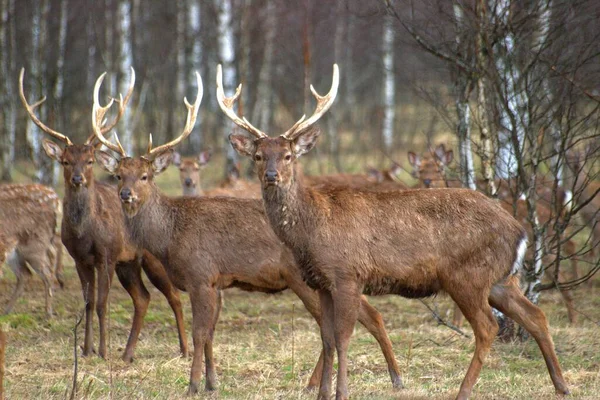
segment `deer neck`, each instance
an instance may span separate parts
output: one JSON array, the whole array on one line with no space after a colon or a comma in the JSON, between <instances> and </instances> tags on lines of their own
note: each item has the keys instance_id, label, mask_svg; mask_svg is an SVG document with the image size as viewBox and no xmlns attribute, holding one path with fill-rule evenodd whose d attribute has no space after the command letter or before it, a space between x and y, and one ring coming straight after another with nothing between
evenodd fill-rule
<instances>
[{"instance_id":1,"label":"deer neck","mask_svg":"<svg viewBox=\"0 0 600 400\"><path fill-rule=\"evenodd\" d=\"M303 239L312 232L315 222L318 218L313 190L305 186L302 178L302 174L295 171L289 185L285 186L275 186L263 187L262 193L267 216L274 231L280 239L287 245L291 247L297 246Z\"/></svg>"},{"instance_id":2,"label":"deer neck","mask_svg":"<svg viewBox=\"0 0 600 400\"><path fill-rule=\"evenodd\" d=\"M97 198L97 193L95 189L95 183L92 179L87 187L74 188L70 185L65 185L65 194L63 202L63 221L71 227L74 231L80 235L84 233L87 229L89 222L93 217L96 212L96 207L98 203Z\"/></svg>"},{"instance_id":3,"label":"deer neck","mask_svg":"<svg viewBox=\"0 0 600 400\"><path fill-rule=\"evenodd\" d=\"M163 260L166 258L174 226L174 214L168 198L160 193L159 188L155 186L148 197L135 216L130 217L126 217L126 225L132 240L135 245L141 248L145 248L153 254ZM155 185L153 182L149 184Z\"/></svg>"}]
</instances>

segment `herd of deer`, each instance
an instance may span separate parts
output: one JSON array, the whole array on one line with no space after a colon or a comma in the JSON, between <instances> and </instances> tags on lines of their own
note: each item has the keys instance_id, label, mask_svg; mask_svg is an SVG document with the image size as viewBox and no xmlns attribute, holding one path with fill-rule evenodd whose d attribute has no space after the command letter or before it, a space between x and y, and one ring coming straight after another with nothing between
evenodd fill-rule
<instances>
[{"instance_id":1,"label":"herd of deer","mask_svg":"<svg viewBox=\"0 0 600 400\"><path fill-rule=\"evenodd\" d=\"M210 191L202 189L200 171L210 158L208 151L193 159L182 157L172 149L192 133L203 94L202 80L197 72L198 93L192 105L184 98L188 113L181 135L169 143L153 148L151 135L146 155L129 156L115 135L115 143L105 138L123 115L133 92L135 74L132 68L128 94L101 107L99 93L105 74L99 76L93 92L92 135L82 144L73 144L68 136L48 128L34 113L44 99L30 106L23 92L23 70L20 76L20 97L32 121L62 145L44 139L45 153L63 166L64 186L60 239L74 260L85 300L85 332L83 356L93 353L93 309L100 322L99 356L107 357L107 298L114 272L134 303L132 328L122 359L131 362L150 298L141 278L142 270L167 299L175 314L182 356L189 353L178 290L188 292L192 306L194 351L188 393L198 392L205 360L205 390L217 388L212 342L221 307L221 290L231 288L272 293L289 289L296 293L321 329L322 351L308 384L318 389L319 400L331 397L334 351L338 357L336 399L348 399L348 344L357 319L377 339L385 358L394 388L404 386L381 315L363 295L397 294L414 299L445 291L456 303L455 321L461 313L471 325L475 336L475 353L456 398L468 399L499 328L491 310L495 307L524 327L537 341L558 394L569 393L558 362L544 313L520 292L518 278L527 249L527 231L506 207L476 191L456 188L444 177L444 166L451 161L452 153L440 147L432 157L409 154L409 159L424 190L410 190L396 179L398 167L356 175L304 176L296 160L314 147L321 132L314 125L334 103L339 81L338 67L334 64L330 93L322 97L310 86L318 104L312 117L302 118L279 137L270 137L234 112L234 105L241 92L241 84L231 98L224 94L220 65L217 70L217 100L225 115L253 137L233 133L229 139L236 152L253 159L260 183L252 184L239 179L239 170L231 170L226 184ZM50 300L57 261L57 216L60 212L58 198L52 190L39 185L5 185L0 187L0 262L6 256L17 277L17 286L6 310L10 310L23 289L23 276L30 265L45 281L47 314L53 313ZM185 196L173 198L163 194L153 180L172 163L178 167ZM118 180L118 189L95 179L92 166L97 162ZM104 117L115 102L119 105L115 119L108 125ZM0 362L4 353L4 337L0 331ZM575 319L570 305L570 320Z\"/></svg>"}]
</instances>

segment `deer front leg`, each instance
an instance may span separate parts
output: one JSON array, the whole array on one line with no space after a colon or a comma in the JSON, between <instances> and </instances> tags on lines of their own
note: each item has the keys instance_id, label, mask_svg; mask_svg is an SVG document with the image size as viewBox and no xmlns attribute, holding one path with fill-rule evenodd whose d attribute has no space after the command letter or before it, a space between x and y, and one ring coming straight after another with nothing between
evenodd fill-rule
<instances>
[{"instance_id":1,"label":"deer front leg","mask_svg":"<svg viewBox=\"0 0 600 400\"><path fill-rule=\"evenodd\" d=\"M106 326L107 308L108 297L115 265L102 263L98 269L98 300L96 306L96 312L99 320L100 334L100 339L98 352L99 356L105 359L107 354L107 324Z\"/></svg>"},{"instance_id":2,"label":"deer front leg","mask_svg":"<svg viewBox=\"0 0 600 400\"><path fill-rule=\"evenodd\" d=\"M205 348L211 337L211 329L214 323L217 299L217 289L207 286L196 287L190 288L189 292L192 309L193 318L192 327L192 334L194 346L194 352L190 377L190 382L188 391L188 395L198 394L199 386L202 376L202 361ZM216 387L216 383L213 378L207 375L206 389L211 390ZM210 344L209 348L211 360L212 358L212 347Z\"/></svg>"},{"instance_id":3,"label":"deer front leg","mask_svg":"<svg viewBox=\"0 0 600 400\"><path fill-rule=\"evenodd\" d=\"M330 396L333 371L333 361L335 344L334 325L334 308L331 293L325 290L318 290L321 312L321 330L323 361L321 380L318 397L318 400L329 400Z\"/></svg>"},{"instance_id":4,"label":"deer front leg","mask_svg":"<svg viewBox=\"0 0 600 400\"><path fill-rule=\"evenodd\" d=\"M95 275L93 267L79 263L76 263L76 268L81 284L83 297L85 304L85 327L83 351L83 356L89 356L93 351L93 309L94 311L96 301L95 296Z\"/></svg>"}]
</instances>

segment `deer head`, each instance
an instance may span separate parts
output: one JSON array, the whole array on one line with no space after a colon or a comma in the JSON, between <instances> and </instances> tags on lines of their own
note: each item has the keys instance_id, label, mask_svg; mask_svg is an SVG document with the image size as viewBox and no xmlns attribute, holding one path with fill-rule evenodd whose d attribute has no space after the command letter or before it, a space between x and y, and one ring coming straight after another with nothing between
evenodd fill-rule
<instances>
[{"instance_id":1,"label":"deer head","mask_svg":"<svg viewBox=\"0 0 600 400\"><path fill-rule=\"evenodd\" d=\"M169 143L153 148L152 135L149 136L148 150L144 156L133 158L127 155L116 136L116 145L107 140L102 133L100 124L110 104L104 107L100 106L98 99L98 92L104 78L104 74L99 77L96 83L94 91L93 120L93 129L98 140L120 156L116 157L106 152L98 150L94 154L102 167L115 176L118 181L119 194L125 213L130 217L135 216L146 202L157 189L153 181L155 176L159 174L167 168L173 160L173 147L188 137L194 127L203 93L202 81L200 75L196 72L198 91L195 102L191 105L185 97L184 102L188 110L185 126L181 134Z\"/></svg>"},{"instance_id":2,"label":"deer head","mask_svg":"<svg viewBox=\"0 0 600 400\"><path fill-rule=\"evenodd\" d=\"M413 177L419 180L419 186L425 188L442 188L447 186L446 184L445 173L446 168L453 158L453 150L447 150L446 152L444 144L440 144L434 150L430 150L429 154L422 156L416 154L412 151L408 152L408 156L409 162L413 169L412 173Z\"/></svg>"},{"instance_id":3,"label":"deer head","mask_svg":"<svg viewBox=\"0 0 600 400\"><path fill-rule=\"evenodd\" d=\"M81 145L73 144L71 140L65 135L50 128L40 121L35 114L35 109L45 101L46 97L31 105L27 102L23 87L24 69L21 69L19 80L20 97L23 104L32 120L40 129L64 144L64 148L52 141L45 139L42 144L47 155L61 164L63 168L65 187L75 190L82 188L87 188L93 180L93 172L92 168L95 160L94 151L103 144L100 142L95 142L95 134L90 135L86 141ZM119 109L117 115L111 124L107 125L103 124L99 129L99 133L103 136L115 127L124 113L126 107L132 95L135 82L135 71L131 67L131 76L129 88L124 99L121 95L119 100L116 100L119 104ZM114 103L115 99L110 99L110 104Z\"/></svg>"},{"instance_id":4,"label":"deer head","mask_svg":"<svg viewBox=\"0 0 600 400\"><path fill-rule=\"evenodd\" d=\"M289 130L277 137L270 137L250 124L246 119L238 117L233 110L233 105L240 95L242 85L240 84L232 97L225 97L222 82L222 72L220 64L217 70L217 98L220 106L224 113L237 125L249 132L255 138L231 133L229 140L236 151L241 155L250 157L254 159L258 175L263 188L278 186L288 187L294 178L294 163L297 158L308 152L315 146L320 130L312 127L332 105L336 97L339 84L339 70L337 64L333 64L333 72L332 85L329 93L324 96L320 96L311 84L310 88L317 101L316 109L312 116L306 120L304 115Z\"/></svg>"},{"instance_id":5,"label":"deer head","mask_svg":"<svg viewBox=\"0 0 600 400\"><path fill-rule=\"evenodd\" d=\"M183 195L190 195L201 194L201 184L200 171L209 163L211 156L211 151L203 151L196 157L183 157L177 152L173 152L173 165L179 168L180 174L180 180L183 190Z\"/></svg>"}]
</instances>

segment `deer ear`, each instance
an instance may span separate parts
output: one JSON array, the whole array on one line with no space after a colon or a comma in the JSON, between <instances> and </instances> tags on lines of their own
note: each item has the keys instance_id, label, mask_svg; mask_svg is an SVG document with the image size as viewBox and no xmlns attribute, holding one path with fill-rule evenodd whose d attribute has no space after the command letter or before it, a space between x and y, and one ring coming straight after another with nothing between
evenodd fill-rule
<instances>
[{"instance_id":1,"label":"deer ear","mask_svg":"<svg viewBox=\"0 0 600 400\"><path fill-rule=\"evenodd\" d=\"M445 165L449 165L452 162L453 158L453 150L449 150L445 152L445 158L444 163Z\"/></svg>"},{"instance_id":2,"label":"deer ear","mask_svg":"<svg viewBox=\"0 0 600 400\"><path fill-rule=\"evenodd\" d=\"M173 154L172 161L173 165L174 165L178 167L181 165L181 155L176 150Z\"/></svg>"},{"instance_id":3,"label":"deer ear","mask_svg":"<svg viewBox=\"0 0 600 400\"><path fill-rule=\"evenodd\" d=\"M114 175L116 173L119 163L117 159L108 153L100 150L95 150L95 156L96 160L105 170Z\"/></svg>"},{"instance_id":4,"label":"deer ear","mask_svg":"<svg viewBox=\"0 0 600 400\"><path fill-rule=\"evenodd\" d=\"M320 129L316 128L313 128L297 137L293 142L293 147L296 157L298 157L310 151L316 144L317 139L321 133Z\"/></svg>"},{"instance_id":5,"label":"deer ear","mask_svg":"<svg viewBox=\"0 0 600 400\"><path fill-rule=\"evenodd\" d=\"M411 151L409 151L408 154L408 158L410 165L414 168L418 168L420 164L420 157L415 153Z\"/></svg>"},{"instance_id":6,"label":"deer ear","mask_svg":"<svg viewBox=\"0 0 600 400\"><path fill-rule=\"evenodd\" d=\"M42 143L44 149L47 155L51 158L59 162L60 162L63 152L62 148L58 145L50 140L44 139Z\"/></svg>"},{"instance_id":7,"label":"deer ear","mask_svg":"<svg viewBox=\"0 0 600 400\"><path fill-rule=\"evenodd\" d=\"M168 166L172 163L174 155L174 151L172 149L168 149L155 157L152 161L152 167L155 175L157 175L164 171Z\"/></svg>"},{"instance_id":8,"label":"deer ear","mask_svg":"<svg viewBox=\"0 0 600 400\"><path fill-rule=\"evenodd\" d=\"M202 151L198 156L198 162L201 167L207 165L210 160L212 155L210 151Z\"/></svg>"},{"instance_id":9,"label":"deer ear","mask_svg":"<svg viewBox=\"0 0 600 400\"><path fill-rule=\"evenodd\" d=\"M236 151L240 155L252 157L256 150L256 145L253 139L247 136L238 134L229 134L229 140L232 146Z\"/></svg>"}]
</instances>

